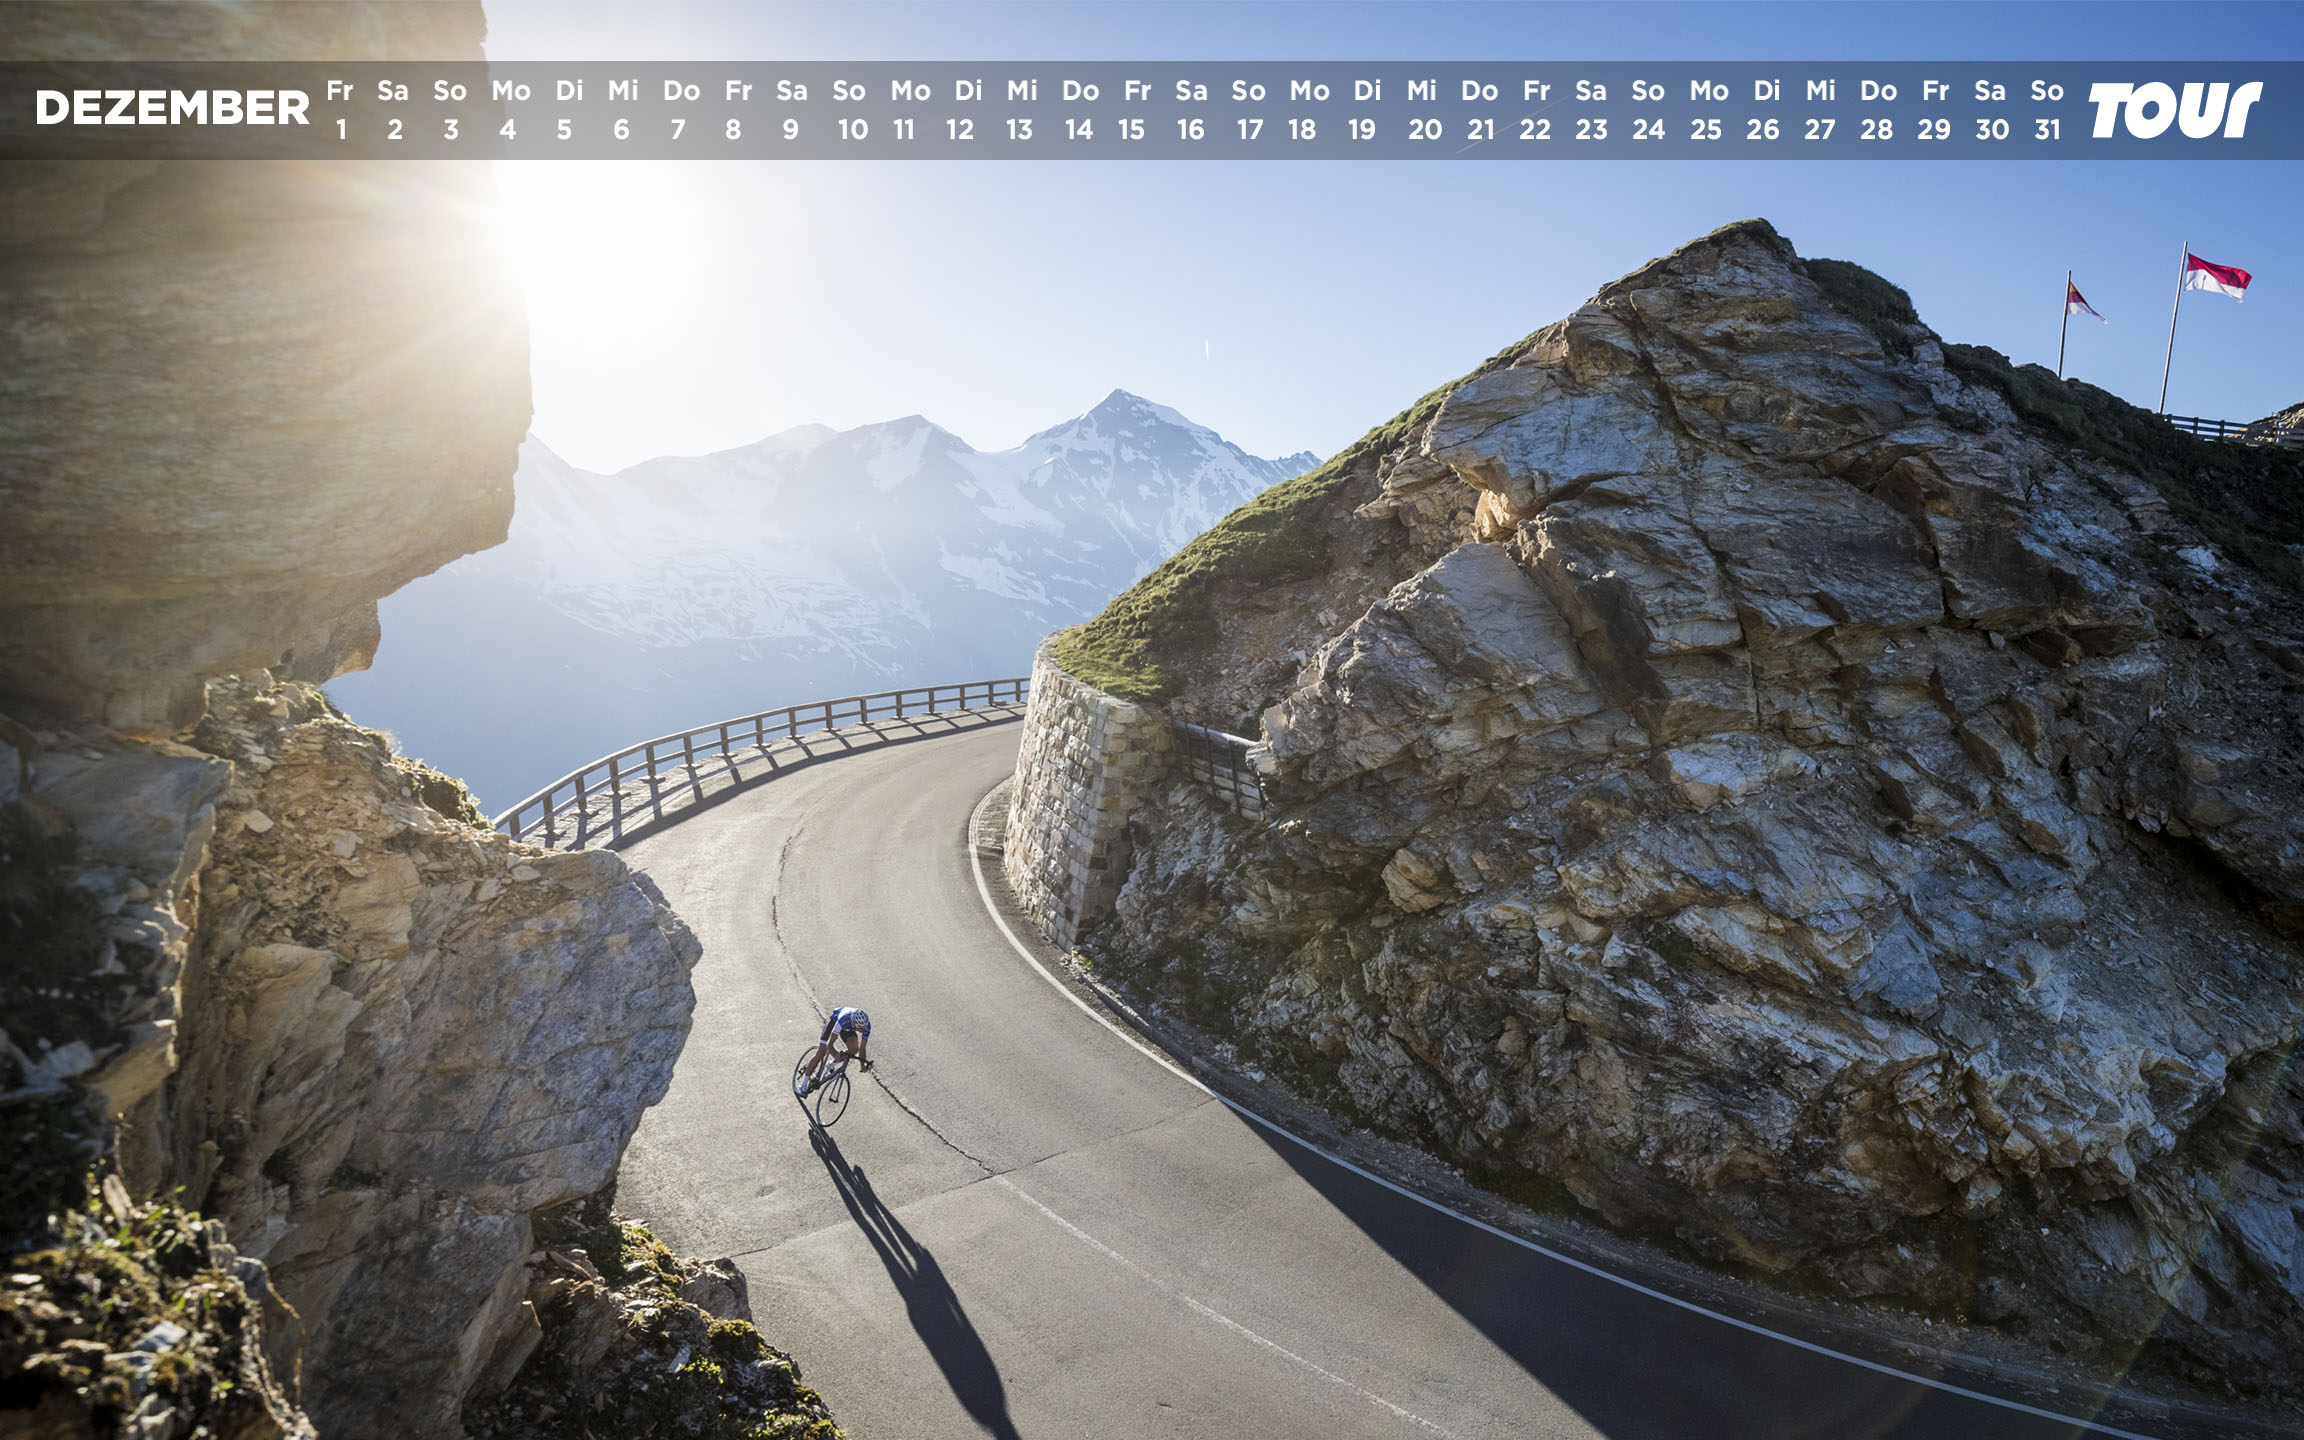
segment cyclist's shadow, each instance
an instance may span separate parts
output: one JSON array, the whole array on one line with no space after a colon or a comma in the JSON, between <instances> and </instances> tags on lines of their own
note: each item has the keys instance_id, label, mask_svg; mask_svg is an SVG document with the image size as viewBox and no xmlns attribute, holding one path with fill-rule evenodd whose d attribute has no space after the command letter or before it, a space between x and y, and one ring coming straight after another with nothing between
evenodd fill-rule
<instances>
[{"instance_id":1,"label":"cyclist's shadow","mask_svg":"<svg viewBox=\"0 0 2304 1440\"><path fill-rule=\"evenodd\" d=\"M910 1323L943 1372L949 1386L968 1414L997 1440L1021 1440L1009 1412L1005 1388L996 1365L931 1252L915 1240L894 1213L881 1203L862 1170L850 1166L827 1131L814 1129L810 1141L851 1216L873 1246L907 1308Z\"/></svg>"}]
</instances>

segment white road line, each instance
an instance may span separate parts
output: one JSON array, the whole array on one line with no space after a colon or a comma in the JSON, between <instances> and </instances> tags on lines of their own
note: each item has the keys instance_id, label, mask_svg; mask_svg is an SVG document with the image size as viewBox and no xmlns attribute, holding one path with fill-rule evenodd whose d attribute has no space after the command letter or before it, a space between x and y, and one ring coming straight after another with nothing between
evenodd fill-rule
<instances>
[{"instance_id":1,"label":"white road line","mask_svg":"<svg viewBox=\"0 0 2304 1440\"><path fill-rule=\"evenodd\" d=\"M1174 1288L1068 1220L1001 1174L989 1178L1026 1202L1058 1226L1167 1297L1253 1343L1429 1432L1456 1440L1452 1433L1423 1417L1352 1383Z\"/></svg>"},{"instance_id":2,"label":"white road line","mask_svg":"<svg viewBox=\"0 0 2304 1440\"><path fill-rule=\"evenodd\" d=\"M1045 967L1009 926L990 893L975 839L991 790L972 809L966 838L975 882L984 908L1008 943L1043 979L1097 1023L1166 1070L1225 1104L1240 1116L1349 1171L1432 1210L1579 1271L1712 1320L1889 1377L2122 1440L2156 1440L2150 1436L2028 1404L1843 1352L1677 1297L1481 1221L1346 1160L1218 1093L1112 1022Z\"/></svg>"},{"instance_id":3,"label":"white road line","mask_svg":"<svg viewBox=\"0 0 2304 1440\"><path fill-rule=\"evenodd\" d=\"M1222 1099L1199 1079L1175 1064L1167 1057L1113 1024L1047 969L1014 932L1000 913L989 892L975 838L984 809L993 791L988 791L971 812L966 839L974 878L986 912L1014 950L1045 980L1075 1006L1124 1042L1189 1085L1214 1098Z\"/></svg>"}]
</instances>

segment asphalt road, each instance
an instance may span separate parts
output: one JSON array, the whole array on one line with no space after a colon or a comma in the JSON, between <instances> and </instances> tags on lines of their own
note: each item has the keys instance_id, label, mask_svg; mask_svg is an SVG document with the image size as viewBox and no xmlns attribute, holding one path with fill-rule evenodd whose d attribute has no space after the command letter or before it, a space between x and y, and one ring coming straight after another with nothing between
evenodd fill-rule
<instances>
[{"instance_id":1,"label":"asphalt road","mask_svg":"<svg viewBox=\"0 0 2304 1440\"><path fill-rule=\"evenodd\" d=\"M1862 1368L1640 1294L1445 1216L1259 1126L1135 1050L1049 984L1003 937L979 899L965 838L971 808L1012 767L1019 727L1007 726L845 757L755 788L631 848L704 942L694 1031L668 1096L642 1123L622 1168L619 1202L683 1253L739 1260L763 1334L794 1355L856 1440L937 1440L941 1437L1666 1437L2049 1437L2080 1430ZM877 1064L834 1131L815 1137L788 1092L792 1064L835 1004L869 1009Z\"/></svg>"}]
</instances>

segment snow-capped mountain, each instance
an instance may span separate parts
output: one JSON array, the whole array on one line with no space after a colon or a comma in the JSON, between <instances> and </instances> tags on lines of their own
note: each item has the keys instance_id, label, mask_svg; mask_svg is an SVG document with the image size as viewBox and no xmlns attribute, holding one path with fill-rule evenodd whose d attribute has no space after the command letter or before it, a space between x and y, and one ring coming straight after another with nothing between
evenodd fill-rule
<instances>
[{"instance_id":1,"label":"snow-capped mountain","mask_svg":"<svg viewBox=\"0 0 2304 1440\"><path fill-rule=\"evenodd\" d=\"M1093 409L1002 452L982 452L918 415L843 431L811 424L711 456L658 458L606 477L569 466L533 436L521 449L514 519L505 545L458 561L382 602L383 641L373 670L334 681L330 691L358 719L394 730L405 748L470 781L490 808L503 806L600 753L648 736L789 702L907 685L1024 674L1040 637L1089 615L1239 503L1317 463L1313 454L1258 459L1168 408L1117 390Z\"/></svg>"}]
</instances>

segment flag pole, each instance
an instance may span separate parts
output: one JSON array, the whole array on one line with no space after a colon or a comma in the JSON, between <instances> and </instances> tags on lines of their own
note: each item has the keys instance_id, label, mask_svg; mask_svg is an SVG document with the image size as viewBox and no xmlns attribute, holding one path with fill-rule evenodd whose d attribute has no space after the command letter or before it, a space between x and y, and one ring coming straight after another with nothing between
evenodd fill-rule
<instances>
[{"instance_id":1,"label":"flag pole","mask_svg":"<svg viewBox=\"0 0 2304 1440\"><path fill-rule=\"evenodd\" d=\"M2189 258L2188 239L2184 244L2180 261L2175 299L2171 319L2171 326L2166 357L2164 361L2163 383L2157 414L2166 414L2166 398L2173 351L2173 346Z\"/></svg>"},{"instance_id":2,"label":"flag pole","mask_svg":"<svg viewBox=\"0 0 2304 1440\"><path fill-rule=\"evenodd\" d=\"M2068 328L2072 282L2072 271L2067 271L2067 290L2060 308L2061 313L2057 375L2059 380L2063 379L2066 337Z\"/></svg>"}]
</instances>

